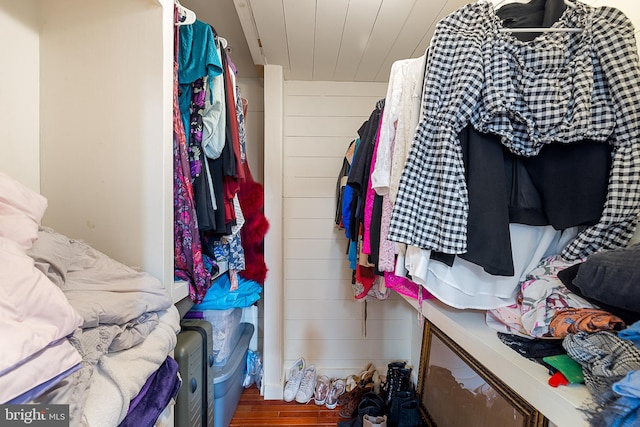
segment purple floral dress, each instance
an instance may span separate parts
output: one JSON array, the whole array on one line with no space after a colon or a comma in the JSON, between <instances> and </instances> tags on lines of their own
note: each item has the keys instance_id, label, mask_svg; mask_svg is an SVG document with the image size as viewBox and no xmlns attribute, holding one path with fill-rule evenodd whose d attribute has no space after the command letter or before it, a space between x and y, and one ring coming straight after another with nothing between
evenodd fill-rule
<instances>
[{"instance_id":1,"label":"purple floral dress","mask_svg":"<svg viewBox=\"0 0 640 427\"><path fill-rule=\"evenodd\" d=\"M175 274L176 278L187 281L189 285L189 297L196 303L200 303L211 284L211 276L204 264L194 200L189 155L184 128L178 103L178 72L177 51L179 44L179 27L176 27L174 38L174 47L173 110L173 122L174 126L173 137L174 171L174 240Z\"/></svg>"}]
</instances>

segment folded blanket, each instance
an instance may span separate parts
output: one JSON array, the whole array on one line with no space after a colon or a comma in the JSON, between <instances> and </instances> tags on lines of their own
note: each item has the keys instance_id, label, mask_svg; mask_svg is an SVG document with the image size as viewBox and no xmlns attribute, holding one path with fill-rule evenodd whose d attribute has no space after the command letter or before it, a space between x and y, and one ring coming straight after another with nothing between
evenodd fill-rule
<instances>
[{"instance_id":1,"label":"folded blanket","mask_svg":"<svg viewBox=\"0 0 640 427\"><path fill-rule=\"evenodd\" d=\"M90 386L98 360L105 355L114 338L119 333L120 327L116 325L105 325L85 330L78 329L69 340L82 357L82 368L75 372L42 395L35 399L32 403L51 404L69 404L70 426L75 427L80 426L87 396L87 391Z\"/></svg>"},{"instance_id":2,"label":"folded blanket","mask_svg":"<svg viewBox=\"0 0 640 427\"><path fill-rule=\"evenodd\" d=\"M159 314L159 324L142 343L128 350L104 355L99 361L88 392L84 413L84 421L90 426L107 426L112 427L119 424L127 414L130 402L139 393L149 376L161 366L175 346L177 341L177 334L180 330L180 315L175 306Z\"/></svg>"},{"instance_id":3,"label":"folded blanket","mask_svg":"<svg viewBox=\"0 0 640 427\"><path fill-rule=\"evenodd\" d=\"M107 256L84 242L73 240L51 229L41 228L38 234L38 238L29 252L39 270L60 287L70 303L84 319L83 328L89 328L104 324L124 324L138 318L146 313L166 310L173 303L167 291L159 280L148 273L138 271Z\"/></svg>"},{"instance_id":4,"label":"folded blanket","mask_svg":"<svg viewBox=\"0 0 640 427\"><path fill-rule=\"evenodd\" d=\"M34 267L34 262L18 244L4 237L0 237L0 403L3 403L48 380L80 361L80 356L76 354L69 361L73 363L48 376L38 377L38 370L32 368L27 375L18 375L9 380L11 372L29 362L33 357L41 357L45 349L59 342L72 333L82 323L82 319L69 303L62 292L43 274Z\"/></svg>"},{"instance_id":5,"label":"folded blanket","mask_svg":"<svg viewBox=\"0 0 640 427\"><path fill-rule=\"evenodd\" d=\"M4 403L11 401L15 403L25 403L25 400L13 401L19 397L33 397L28 394L30 390L59 376L64 373L68 375L78 368L81 361L81 357L73 346L65 339L61 339L38 352L16 367L0 376L0 402ZM49 388L56 385L49 383Z\"/></svg>"},{"instance_id":6,"label":"folded blanket","mask_svg":"<svg viewBox=\"0 0 640 427\"><path fill-rule=\"evenodd\" d=\"M27 253L34 261L36 267L41 271L53 282L60 288L66 280L66 274L72 262L73 253L70 240L65 236L56 232L52 228L40 227L37 239L31 248Z\"/></svg>"},{"instance_id":7,"label":"folded blanket","mask_svg":"<svg viewBox=\"0 0 640 427\"><path fill-rule=\"evenodd\" d=\"M158 324L143 342L129 349L107 354L115 339L121 332L121 325L102 325L95 328L79 329L69 340L82 356L82 368L62 381L46 393L34 400L33 403L54 404L68 404L70 409L70 426L105 425L115 426L126 415L130 400L139 392L147 378L160 366L175 346L180 328L180 316L175 306L171 306L168 310L158 313Z\"/></svg>"}]
</instances>

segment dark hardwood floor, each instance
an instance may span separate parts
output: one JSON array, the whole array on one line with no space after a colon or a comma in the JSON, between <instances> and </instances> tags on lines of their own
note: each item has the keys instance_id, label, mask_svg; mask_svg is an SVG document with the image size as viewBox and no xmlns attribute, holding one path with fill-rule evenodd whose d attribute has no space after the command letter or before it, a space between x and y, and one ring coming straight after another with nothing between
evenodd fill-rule
<instances>
[{"instance_id":1,"label":"dark hardwood floor","mask_svg":"<svg viewBox=\"0 0 640 427\"><path fill-rule=\"evenodd\" d=\"M294 401L288 403L281 400L264 400L255 385L248 389L244 389L233 418L229 427L290 426L330 426L335 427L338 421L345 420L338 415L338 408L331 410L323 406L316 405L313 400L307 404L300 404Z\"/></svg>"}]
</instances>

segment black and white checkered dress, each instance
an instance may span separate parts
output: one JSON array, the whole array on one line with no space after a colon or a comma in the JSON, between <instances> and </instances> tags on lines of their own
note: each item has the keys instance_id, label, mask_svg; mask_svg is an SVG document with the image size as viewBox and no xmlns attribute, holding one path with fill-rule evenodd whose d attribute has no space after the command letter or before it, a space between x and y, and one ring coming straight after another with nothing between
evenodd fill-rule
<instances>
[{"instance_id":1,"label":"black and white checkered dress","mask_svg":"<svg viewBox=\"0 0 640 427\"><path fill-rule=\"evenodd\" d=\"M602 248L614 248L626 245L633 234L640 209L640 72L633 25L623 13L611 7L593 8L578 2L575 8L568 8L554 26L583 28L581 33L547 32L528 42L520 41L507 32L500 32L501 24L490 2L481 1L464 6L439 22L431 44L423 102L423 118L419 125L403 172L390 226L389 240L442 252L457 254L466 252L466 238L468 199L462 156L457 135L469 122L480 131L500 135L504 145L518 155L535 156L544 144L555 142L571 143L586 140L605 141L613 146L613 156L606 203L599 223L582 231L562 254L569 259L583 257Z\"/></svg>"}]
</instances>

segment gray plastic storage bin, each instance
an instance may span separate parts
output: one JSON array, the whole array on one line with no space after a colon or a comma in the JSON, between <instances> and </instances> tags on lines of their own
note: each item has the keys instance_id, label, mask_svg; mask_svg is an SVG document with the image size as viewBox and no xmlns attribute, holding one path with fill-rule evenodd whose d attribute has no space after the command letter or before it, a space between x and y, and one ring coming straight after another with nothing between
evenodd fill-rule
<instances>
[{"instance_id":1,"label":"gray plastic storage bin","mask_svg":"<svg viewBox=\"0 0 640 427\"><path fill-rule=\"evenodd\" d=\"M240 337L236 345L227 362L224 366L214 367L214 427L228 427L235 412L242 393L244 376L246 365L246 357L250 341L254 331L253 325L248 323L240 323Z\"/></svg>"}]
</instances>

